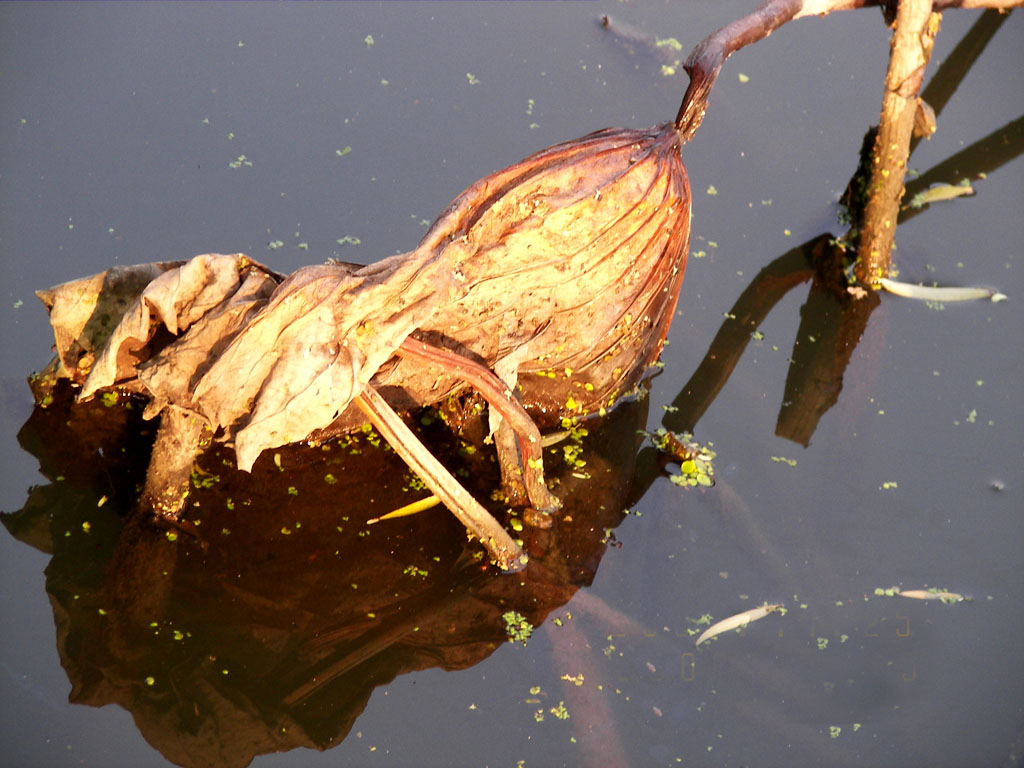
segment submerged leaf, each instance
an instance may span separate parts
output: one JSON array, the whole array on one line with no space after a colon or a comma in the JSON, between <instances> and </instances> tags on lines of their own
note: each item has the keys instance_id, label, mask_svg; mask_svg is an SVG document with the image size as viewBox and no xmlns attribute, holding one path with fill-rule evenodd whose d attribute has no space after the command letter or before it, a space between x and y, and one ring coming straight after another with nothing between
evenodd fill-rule
<instances>
[{"instance_id":1,"label":"submerged leaf","mask_svg":"<svg viewBox=\"0 0 1024 768\"><path fill-rule=\"evenodd\" d=\"M389 520L414 515L438 505L440 501L436 495L431 495L396 509L379 517L371 518L366 521L367 525L374 524L385 520Z\"/></svg>"}]
</instances>

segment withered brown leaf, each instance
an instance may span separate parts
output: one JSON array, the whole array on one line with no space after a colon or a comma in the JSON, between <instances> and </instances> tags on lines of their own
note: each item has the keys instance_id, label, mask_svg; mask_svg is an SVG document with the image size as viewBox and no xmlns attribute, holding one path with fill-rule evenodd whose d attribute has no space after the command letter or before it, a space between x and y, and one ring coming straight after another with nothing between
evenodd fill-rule
<instances>
[{"instance_id":1,"label":"withered brown leaf","mask_svg":"<svg viewBox=\"0 0 1024 768\"><path fill-rule=\"evenodd\" d=\"M368 399L378 390L386 407L403 409L436 403L474 381L473 367L494 370L506 389L488 388L491 403L517 398L546 420L590 412L610 404L638 381L661 350L683 277L689 236L690 197L677 128L669 123L645 130L607 129L552 147L478 181L453 201L415 250L363 267L335 263L301 268L285 281L244 256L203 255L159 275L143 289L100 349L81 396L87 397L103 388L135 379L152 397L149 416L170 405L198 413L235 445L239 468L249 470L262 451L363 423ZM541 456L535 426L519 424L519 460L532 466ZM445 355L395 354L410 339L473 363L466 366L440 364ZM57 297L50 306L57 336L81 330L57 328L63 309ZM158 347L156 328L162 324L177 339ZM543 484L532 484L531 502L542 507ZM505 544L502 564L517 553Z\"/></svg>"}]
</instances>

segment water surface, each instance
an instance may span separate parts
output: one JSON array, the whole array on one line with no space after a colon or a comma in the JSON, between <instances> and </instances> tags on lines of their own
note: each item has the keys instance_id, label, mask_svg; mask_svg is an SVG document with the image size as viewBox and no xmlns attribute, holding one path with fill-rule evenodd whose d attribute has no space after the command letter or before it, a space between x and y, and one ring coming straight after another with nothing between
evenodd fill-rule
<instances>
[{"instance_id":1,"label":"water surface","mask_svg":"<svg viewBox=\"0 0 1024 768\"><path fill-rule=\"evenodd\" d=\"M955 161L947 182L985 170L974 197L933 206L899 227L898 264L904 280L998 287L1011 300L940 308L884 296L850 358L835 403L822 414L807 444L778 435L788 380L829 317L801 282L775 304L718 394L692 425L698 440L715 444L718 483L707 491L685 490L645 470L648 453L636 458L635 429L677 425L691 415L693 375L754 277L780 256L825 234L841 235L836 206L880 101L889 37L874 10L795 22L728 62L702 129L683 154L694 192L693 252L661 372L645 400L591 446L593 460L626 472L602 499L630 510L573 508L575 517L594 515L596 534L564 546L580 569L561 593L546 592L528 645L503 643L503 626L480 628L480 653L394 667L366 677L365 704L333 722L340 744L322 754L304 748L255 758L255 765L604 765L770 765L789 764L962 766L1012 764L1024 751L1021 484L1022 265L1024 164L1019 130ZM646 126L674 116L686 76L665 77L655 54L616 43L594 21L603 12L689 49L705 35L753 6L739 1L662 3L34 4L0 5L0 152L3 402L1 509L20 510L32 487L52 484L15 437L33 409L24 376L46 364L53 337L32 291L116 265L243 251L283 272L332 257L367 263L414 246L430 220L467 184L540 148L610 125ZM138 727L124 708L67 703L72 686L57 654L63 603L111 556L75 529L76 544L40 536L2 537L2 758L6 765L166 766L150 725ZM1024 101L1013 81L1023 64L1024 18L1018 12L1002 24L940 115L938 133L916 149L911 165L924 173L1020 118ZM717 620L767 601L786 603L788 610L696 650L693 621L710 612ZM974 597L954 605L878 597L875 588L944 587ZM935 48L940 65L981 14L948 11ZM404 541L441 532L435 555L455 560L459 530L428 520L393 535ZM190 643L210 643L243 611L235 604L224 616L193 617ZM51 519L76 521L96 499L85 494L58 496ZM516 599L512 586L489 584L494 606ZM239 686L254 697L263 671L248 667ZM35 547L76 553L61 561ZM337 609L357 605L339 589Z\"/></svg>"}]
</instances>

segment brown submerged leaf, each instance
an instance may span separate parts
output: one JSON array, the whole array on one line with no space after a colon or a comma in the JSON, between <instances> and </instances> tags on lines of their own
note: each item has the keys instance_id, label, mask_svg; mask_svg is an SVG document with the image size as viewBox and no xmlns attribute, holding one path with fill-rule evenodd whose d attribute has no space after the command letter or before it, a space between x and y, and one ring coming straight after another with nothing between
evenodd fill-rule
<instances>
[{"instance_id":1,"label":"brown submerged leaf","mask_svg":"<svg viewBox=\"0 0 1024 768\"><path fill-rule=\"evenodd\" d=\"M531 549L531 563L515 578L498 578L481 568L456 521L441 510L380 524L388 528L367 536L365 523L411 500L402 483L381 481L404 473L397 454L359 434L351 439L359 451L280 449L287 483L273 462L259 462L251 474L221 472L221 481L194 490L188 520L202 519L194 535L135 516L127 519L134 485L141 481L137 456L146 449L137 408L106 407L96 400L72 405L69 387L61 387L49 408L37 407L18 435L23 446L37 456L44 481L32 487L23 510L0 517L12 536L47 553L46 586L56 621L55 641L77 703L99 706L114 702L129 710L146 740L175 765L244 766L257 755L297 747L327 749L345 740L373 694L401 675L423 669L466 670L500 650L506 637L502 613L514 609L539 628L590 582L608 550L606 532L623 523L638 446L637 431L647 421L647 401L627 402L593 427L582 453L594 478L578 481L567 464L552 468L567 511L542 532L527 526L519 534ZM487 495L494 477L489 460L477 454L456 459L476 494ZM231 452L217 445L199 460L202 467L221 468ZM593 599L573 608L573 613L596 611ZM88 521L92 532L65 537ZM101 492L111 500L98 509L95 500ZM188 633L180 642L170 638L176 628Z\"/></svg>"}]
</instances>

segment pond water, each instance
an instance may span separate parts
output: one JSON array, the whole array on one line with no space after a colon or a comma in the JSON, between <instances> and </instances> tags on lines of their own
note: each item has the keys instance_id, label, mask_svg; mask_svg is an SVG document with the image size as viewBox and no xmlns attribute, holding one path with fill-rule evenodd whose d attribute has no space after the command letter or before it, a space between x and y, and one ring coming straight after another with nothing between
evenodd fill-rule
<instances>
[{"instance_id":1,"label":"pond water","mask_svg":"<svg viewBox=\"0 0 1024 768\"><path fill-rule=\"evenodd\" d=\"M702 37L753 7L752 1L592 3L0 4L0 238L3 270L0 510L48 502L0 537L1 763L14 766L308 765L1019 765L1024 754L1023 430L1024 165L1021 133L1024 14L1011 14L996 30L938 116L938 133L917 147L910 164L933 181L973 180L976 196L932 205L899 226L897 261L903 280L996 287L1010 299L941 307L883 295L855 348L838 338L837 308L808 290L808 278L756 282L753 308L738 301L763 268L822 235L840 235L836 202L855 167L863 134L878 116L889 38L876 10L792 23L728 61L702 128L683 152L694 197L691 257L668 347L647 398L591 429L582 454L611 479L593 491L577 486L566 505L581 533L549 542L548 565L564 550L563 581L489 574L423 577L430 594L410 592L407 616L353 650L344 644L368 621L351 569L368 581L409 555L408 543L435 538L417 555L441 570L458 559L463 536L438 510L396 525L366 562L325 568L320 549L280 548L243 514L213 519L263 560L239 564L228 547L206 553L185 543L116 551L117 517L99 504L99 488L132 486L132 469L64 490L36 457L62 426L44 421L17 440L34 407L24 377L47 364L53 334L33 291L119 265L242 251L283 272L333 257L364 264L413 247L434 217L468 184L543 147L610 125L646 126L674 117L687 78L662 74L662 49L623 44L595 23L602 13L690 50ZM636 429L689 428L715 451L716 484L709 489L679 488L638 443ZM96 624L93 588L114 572L127 574L123 591L139 598L135 639ZM696 648L701 616L723 618L768 602L788 609ZM216 502L263 494L292 515L279 483L258 474L210 491ZM946 61L981 13L946 12L930 72ZM323 493L301 508L327 530L360 499ZM517 606L537 624L527 644L503 642L502 607ZM887 588L946 588L974 599L951 604L875 594ZM210 675L175 676L198 653L208 659ZM324 468L300 450L285 458L322 475ZM315 629L321 613L358 618ZM306 670L282 670L294 645ZM357 677L324 682L336 663ZM813 345L827 343L840 351L817 358ZM174 586L160 585L174 562Z\"/></svg>"}]
</instances>

